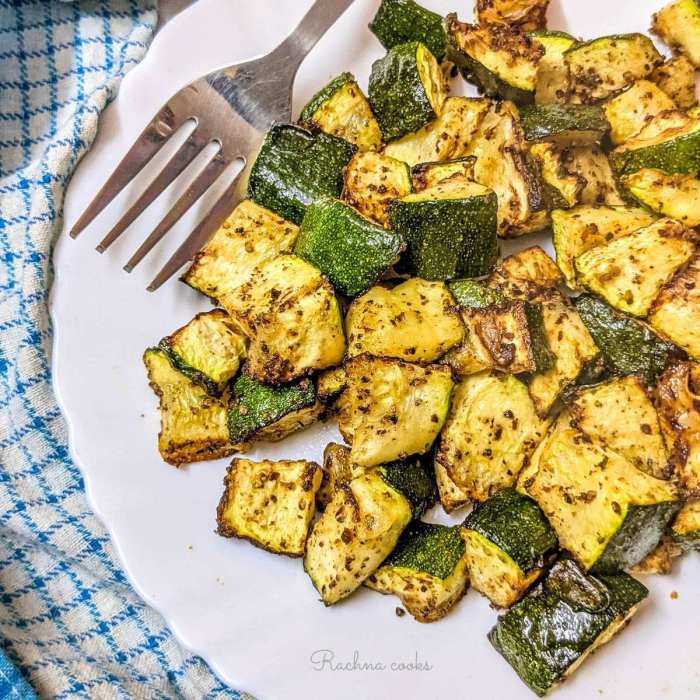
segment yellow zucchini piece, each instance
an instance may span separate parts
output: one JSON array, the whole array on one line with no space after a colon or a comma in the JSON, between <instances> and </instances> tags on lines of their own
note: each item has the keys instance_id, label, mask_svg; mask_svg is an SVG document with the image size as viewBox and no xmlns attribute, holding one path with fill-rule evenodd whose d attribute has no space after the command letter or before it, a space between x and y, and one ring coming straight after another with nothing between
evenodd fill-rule
<instances>
[{"instance_id":1,"label":"yellow zucchini piece","mask_svg":"<svg viewBox=\"0 0 700 700\"><path fill-rule=\"evenodd\" d=\"M441 504L446 513L451 513L470 502L469 494L452 480L446 468L439 462L435 460L434 465L435 475Z\"/></svg>"},{"instance_id":2,"label":"yellow zucchini piece","mask_svg":"<svg viewBox=\"0 0 700 700\"><path fill-rule=\"evenodd\" d=\"M476 5L477 16L480 23L502 23L517 27L524 31L531 31L546 28L546 16L549 0L477 0Z\"/></svg>"},{"instance_id":3,"label":"yellow zucchini piece","mask_svg":"<svg viewBox=\"0 0 700 700\"><path fill-rule=\"evenodd\" d=\"M694 0L675 0L653 15L652 31L656 34L671 48L684 53L696 68L700 68L700 5Z\"/></svg>"},{"instance_id":4,"label":"yellow zucchini piece","mask_svg":"<svg viewBox=\"0 0 700 700\"><path fill-rule=\"evenodd\" d=\"M669 59L655 70L651 77L661 90L671 98L675 106L681 109L690 109L697 104L695 67L685 55L678 55Z\"/></svg>"}]
</instances>

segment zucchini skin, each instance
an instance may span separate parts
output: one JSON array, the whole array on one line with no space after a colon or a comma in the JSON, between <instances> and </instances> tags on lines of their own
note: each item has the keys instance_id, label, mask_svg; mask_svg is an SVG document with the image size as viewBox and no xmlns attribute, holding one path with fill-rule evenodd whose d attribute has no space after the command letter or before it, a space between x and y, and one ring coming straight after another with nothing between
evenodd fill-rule
<instances>
[{"instance_id":1,"label":"zucchini skin","mask_svg":"<svg viewBox=\"0 0 700 700\"><path fill-rule=\"evenodd\" d=\"M610 154L610 162L613 169L619 177L632 174L644 168L651 168L660 170L670 175L675 174L686 174L697 175L700 171L700 129L689 134L642 148Z\"/></svg>"},{"instance_id":2,"label":"zucchini skin","mask_svg":"<svg viewBox=\"0 0 700 700\"><path fill-rule=\"evenodd\" d=\"M543 696L565 677L567 671L615 621L628 615L648 594L647 588L627 574L620 572L614 575L597 577L586 576L572 560L567 559L556 562L547 578L530 594L501 617L496 625L488 634L489 641L513 668L523 681L539 696Z\"/></svg>"},{"instance_id":3,"label":"zucchini skin","mask_svg":"<svg viewBox=\"0 0 700 700\"><path fill-rule=\"evenodd\" d=\"M587 144L600 142L610 130L610 126L601 107L596 105L579 105L550 104L546 105L529 105L520 109L520 121L525 138L528 142L547 140L565 140L569 143ZM583 133L590 134L584 138Z\"/></svg>"},{"instance_id":4,"label":"zucchini skin","mask_svg":"<svg viewBox=\"0 0 700 700\"><path fill-rule=\"evenodd\" d=\"M596 297L586 294L578 297L575 301L576 309L599 349L607 367L614 374L625 376L632 374L638 375L646 385L651 387L670 359L679 353L678 348L673 344L660 338L644 323L614 309Z\"/></svg>"},{"instance_id":5,"label":"zucchini skin","mask_svg":"<svg viewBox=\"0 0 700 700\"><path fill-rule=\"evenodd\" d=\"M506 294L500 291L489 287L481 281L470 279L454 279L447 284L450 291L459 305L467 308L480 309L508 302L509 298Z\"/></svg>"},{"instance_id":6,"label":"zucchini skin","mask_svg":"<svg viewBox=\"0 0 700 700\"><path fill-rule=\"evenodd\" d=\"M248 187L248 197L260 205L297 224L301 223L307 206L315 199L324 195L340 197L343 185L343 170L357 150L355 146L344 140L321 132L313 132L296 125L285 124L273 126L268 133L251 171Z\"/></svg>"},{"instance_id":7,"label":"zucchini skin","mask_svg":"<svg viewBox=\"0 0 700 700\"><path fill-rule=\"evenodd\" d=\"M302 110L299 117L300 124L307 125L312 121L317 110L341 88L347 84L355 81L355 76L349 72L343 72L332 80L312 97Z\"/></svg>"},{"instance_id":8,"label":"zucchini skin","mask_svg":"<svg viewBox=\"0 0 700 700\"><path fill-rule=\"evenodd\" d=\"M307 208L295 246L294 253L319 268L338 291L347 296L353 297L365 291L381 277L382 273L396 261L406 246L401 234L374 223L346 204L336 199L324 197L315 201Z\"/></svg>"},{"instance_id":9,"label":"zucchini skin","mask_svg":"<svg viewBox=\"0 0 700 700\"><path fill-rule=\"evenodd\" d=\"M412 0L382 0L377 12L369 25L369 29L373 32L383 46L388 50L400 44L415 41L421 41L430 50L438 61L442 60L446 51L446 39L442 24L442 17L438 14L427 9Z\"/></svg>"},{"instance_id":10,"label":"zucchini skin","mask_svg":"<svg viewBox=\"0 0 700 700\"><path fill-rule=\"evenodd\" d=\"M382 58L373 63L369 80L368 93L370 104L379 124L384 140L388 142L417 131L438 116L434 110L420 76L417 57L419 47L424 46L419 42L410 42L395 46Z\"/></svg>"},{"instance_id":11,"label":"zucchini skin","mask_svg":"<svg viewBox=\"0 0 700 700\"><path fill-rule=\"evenodd\" d=\"M537 373L545 372L554 367L555 362L555 358L549 346L546 331L544 324L543 312L541 304L533 303L525 303L525 310L530 338L533 357Z\"/></svg>"},{"instance_id":12,"label":"zucchini skin","mask_svg":"<svg viewBox=\"0 0 700 700\"><path fill-rule=\"evenodd\" d=\"M221 396L222 391L216 382L211 379L202 372L187 363L172 349L169 338L167 337L161 340L158 346L166 355L172 366L193 382L201 386L212 396L216 397Z\"/></svg>"},{"instance_id":13,"label":"zucchini skin","mask_svg":"<svg viewBox=\"0 0 700 700\"><path fill-rule=\"evenodd\" d=\"M437 502L439 495L434 473L429 461L417 456L409 459L390 463L380 467L380 473L387 483L406 497L410 504L414 521L419 520L422 515Z\"/></svg>"}]
</instances>

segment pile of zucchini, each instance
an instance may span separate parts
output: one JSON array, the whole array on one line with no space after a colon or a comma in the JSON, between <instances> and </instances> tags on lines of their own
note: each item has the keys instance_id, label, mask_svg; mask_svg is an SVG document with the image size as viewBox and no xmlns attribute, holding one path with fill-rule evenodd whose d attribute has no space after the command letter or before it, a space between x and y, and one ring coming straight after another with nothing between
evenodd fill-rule
<instances>
[{"instance_id":1,"label":"pile of zucchini","mask_svg":"<svg viewBox=\"0 0 700 700\"><path fill-rule=\"evenodd\" d=\"M372 67L366 96L351 73L340 74L312 98L296 123L273 126L250 173L248 194L197 257L182 279L216 304L143 354L151 385L161 402L160 454L174 465L244 453L257 441L280 440L318 421L336 417L345 444L328 444L321 465L303 460L253 461L237 455L228 469L217 513L219 535L246 539L274 553L303 557L304 568L326 606L337 603L364 586L397 597L417 621L430 622L445 616L471 586L503 611L488 638L534 692L543 696L626 623L648 591L628 573L664 573L683 550L700 549L700 249L700 120L694 82L700 62L700 5L697 0L675 0L655 15L652 29L674 52L666 61L648 37L634 33L583 41L545 26L546 0L477 0L477 25L438 15L410 0L382 0L370 28L387 51ZM535 245L499 261L499 238L516 237L551 227L557 262ZM426 523L422 516L439 501L447 513L465 508L461 526ZM459 73L483 93L477 98L449 96L447 76Z\"/></svg>"}]
</instances>

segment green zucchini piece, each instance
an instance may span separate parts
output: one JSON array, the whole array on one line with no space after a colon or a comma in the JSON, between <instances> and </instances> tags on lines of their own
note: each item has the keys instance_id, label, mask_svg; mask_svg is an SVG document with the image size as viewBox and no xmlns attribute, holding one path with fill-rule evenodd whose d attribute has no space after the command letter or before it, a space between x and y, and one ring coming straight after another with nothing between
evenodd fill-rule
<instances>
[{"instance_id":1,"label":"green zucchini piece","mask_svg":"<svg viewBox=\"0 0 700 700\"><path fill-rule=\"evenodd\" d=\"M675 541L680 544L683 549L690 550L688 549L696 550L700 549L700 501L694 500L685 503L676 516L672 524L671 529L672 536Z\"/></svg>"},{"instance_id":2,"label":"green zucchini piece","mask_svg":"<svg viewBox=\"0 0 700 700\"><path fill-rule=\"evenodd\" d=\"M439 433L447 417L453 384L450 368L435 365L421 366L393 359L377 358L361 355L345 361L349 385L340 397L339 428L346 442L351 445L351 462L361 467L371 467L428 451Z\"/></svg>"},{"instance_id":3,"label":"green zucchini piece","mask_svg":"<svg viewBox=\"0 0 700 700\"><path fill-rule=\"evenodd\" d=\"M638 33L602 37L573 46L564 55L570 73L572 101L586 104L600 101L617 93L636 80L648 77L658 65L663 64L663 58L648 37Z\"/></svg>"},{"instance_id":4,"label":"green zucchini piece","mask_svg":"<svg viewBox=\"0 0 700 700\"><path fill-rule=\"evenodd\" d=\"M536 77L535 98L535 104L543 105L556 103L560 104L565 102L568 96L569 88L569 73L564 58L564 53L578 42L575 38L564 32L542 30L527 33L529 36L543 47L545 53L538 64Z\"/></svg>"},{"instance_id":5,"label":"green zucchini piece","mask_svg":"<svg viewBox=\"0 0 700 700\"><path fill-rule=\"evenodd\" d=\"M402 494L389 485L377 470L372 470L353 479L346 484L340 485L322 514L313 526L307 541L304 562L304 569L326 605L334 604L351 594L376 570L395 547L400 535L412 518L410 503Z\"/></svg>"},{"instance_id":6,"label":"green zucchini piece","mask_svg":"<svg viewBox=\"0 0 700 700\"><path fill-rule=\"evenodd\" d=\"M354 76L348 72L344 72L335 78L311 98L300 114L299 122L304 126L311 129L319 129L331 135L339 137L355 145L362 151L379 150L382 142L381 131L367 99L359 87Z\"/></svg>"},{"instance_id":7,"label":"green zucchini piece","mask_svg":"<svg viewBox=\"0 0 700 700\"><path fill-rule=\"evenodd\" d=\"M330 443L324 448L323 459L323 476L321 485L316 494L316 505L319 510L323 510L328 506L339 487L350 482L356 475L351 468L349 456L350 450L346 446L335 443Z\"/></svg>"},{"instance_id":8,"label":"green zucchini piece","mask_svg":"<svg viewBox=\"0 0 700 700\"><path fill-rule=\"evenodd\" d=\"M316 381L316 390L319 401L326 405L333 404L345 388L347 381L347 377L344 367L340 366L324 370L318 374Z\"/></svg>"},{"instance_id":9,"label":"green zucchini piece","mask_svg":"<svg viewBox=\"0 0 700 700\"><path fill-rule=\"evenodd\" d=\"M648 386L653 386L657 378L672 357L677 353L677 349L673 344L662 339L644 322L617 311L596 297L585 294L575 299L575 306L582 320L599 349L607 367L613 374L623 376L636 375Z\"/></svg>"},{"instance_id":10,"label":"green zucchini piece","mask_svg":"<svg viewBox=\"0 0 700 700\"><path fill-rule=\"evenodd\" d=\"M549 141L560 145L575 146L599 144L610 130L610 126L601 107L597 105L553 104L545 105L529 105L520 109L520 119L525 138L528 142Z\"/></svg>"},{"instance_id":11,"label":"green zucchini piece","mask_svg":"<svg viewBox=\"0 0 700 700\"><path fill-rule=\"evenodd\" d=\"M412 0L382 0L377 12L369 25L369 29L373 32L385 49L389 50L398 45L413 42L421 42L428 48L438 61L442 60L445 54L446 42L441 15L427 9Z\"/></svg>"},{"instance_id":12,"label":"green zucchini piece","mask_svg":"<svg viewBox=\"0 0 700 700\"><path fill-rule=\"evenodd\" d=\"M321 484L322 471L317 463L306 461L264 461L256 462L245 459L234 459L228 469L224 481L224 490L217 509L217 533L224 537L235 537L247 539L256 546L277 554L299 557L303 555L308 532L315 512L315 496Z\"/></svg>"},{"instance_id":13,"label":"green zucchini piece","mask_svg":"<svg viewBox=\"0 0 700 700\"><path fill-rule=\"evenodd\" d=\"M677 55L668 59L654 71L651 77L652 81L672 100L674 105L680 109L689 110L697 105L698 101L696 90L695 67L685 55Z\"/></svg>"},{"instance_id":14,"label":"green zucchini piece","mask_svg":"<svg viewBox=\"0 0 700 700\"><path fill-rule=\"evenodd\" d=\"M544 372L550 370L554 365L556 360L550 348L544 321L544 312L541 304L537 303L525 303L525 312L531 344L531 351L533 356L535 372Z\"/></svg>"},{"instance_id":15,"label":"green zucchini piece","mask_svg":"<svg viewBox=\"0 0 700 700\"><path fill-rule=\"evenodd\" d=\"M405 530L396 548L376 571L365 582L366 586L381 593L397 595L408 612L421 623L433 622L444 617L466 592L469 580L466 564L464 543L459 536L458 528L416 521Z\"/></svg>"},{"instance_id":16,"label":"green zucchini piece","mask_svg":"<svg viewBox=\"0 0 700 700\"><path fill-rule=\"evenodd\" d=\"M368 93L371 105L381 129L384 140L388 142L419 130L441 114L445 97L444 79L436 59L427 47L418 41L398 45L389 50L385 57L374 62L371 70Z\"/></svg>"},{"instance_id":17,"label":"green zucchini piece","mask_svg":"<svg viewBox=\"0 0 700 700\"><path fill-rule=\"evenodd\" d=\"M473 156L466 158L459 158L451 160L420 163L414 166L411 170L411 175L414 191L420 192L454 176L464 177L470 180L473 180L475 160Z\"/></svg>"},{"instance_id":18,"label":"green zucchini piece","mask_svg":"<svg viewBox=\"0 0 700 700\"><path fill-rule=\"evenodd\" d=\"M441 504L446 513L451 513L470 502L469 496L464 489L455 483L451 478L446 468L440 462L434 462L434 468Z\"/></svg>"},{"instance_id":19,"label":"green zucchini piece","mask_svg":"<svg viewBox=\"0 0 700 700\"><path fill-rule=\"evenodd\" d=\"M246 357L248 342L233 323L228 314L219 308L198 314L187 324L169 336L161 340L160 346L167 354L172 365L194 382L201 385L213 396L220 396L231 378L237 374L242 361Z\"/></svg>"},{"instance_id":20,"label":"green zucchini piece","mask_svg":"<svg viewBox=\"0 0 700 700\"><path fill-rule=\"evenodd\" d=\"M317 421L322 413L323 407L317 399L313 382L308 378L283 386L269 386L259 383L242 372L232 385L228 416L228 426L231 442L238 443L253 440L278 441L295 432L304 428Z\"/></svg>"},{"instance_id":21,"label":"green zucchini piece","mask_svg":"<svg viewBox=\"0 0 700 700\"><path fill-rule=\"evenodd\" d=\"M340 197L343 184L342 172L358 148L344 139L321 132L312 132L295 125L284 124L273 126L268 133L251 171L248 186L248 195L250 199L296 224L300 224L307 206L315 199L323 195Z\"/></svg>"},{"instance_id":22,"label":"green zucchini piece","mask_svg":"<svg viewBox=\"0 0 700 700\"><path fill-rule=\"evenodd\" d=\"M508 295L496 289L492 289L484 281L472 279L459 279L448 282L447 286L459 305L466 308L475 309L483 309L492 306L504 304L509 301Z\"/></svg>"},{"instance_id":23,"label":"green zucchini piece","mask_svg":"<svg viewBox=\"0 0 700 700\"><path fill-rule=\"evenodd\" d=\"M437 282L429 282L419 278L412 278L391 289L379 286L374 287L351 303L346 318L346 330L348 341L348 356L353 356L365 353L380 357L393 357L414 362L433 362L462 340L464 333L463 326L453 300L444 284ZM427 326L431 329L429 333L423 332Z\"/></svg>"},{"instance_id":24,"label":"green zucchini piece","mask_svg":"<svg viewBox=\"0 0 700 700\"><path fill-rule=\"evenodd\" d=\"M554 262L540 246L531 246L501 260L487 282L489 287L498 291L512 298L525 300L534 303L541 303L550 298L562 281L562 275Z\"/></svg>"},{"instance_id":25,"label":"green zucchini piece","mask_svg":"<svg viewBox=\"0 0 700 700\"><path fill-rule=\"evenodd\" d=\"M501 23L516 27L525 32L540 30L546 27L546 16L549 0L477 0L476 5L477 18L481 24Z\"/></svg>"},{"instance_id":26,"label":"green zucchini piece","mask_svg":"<svg viewBox=\"0 0 700 700\"><path fill-rule=\"evenodd\" d=\"M372 222L348 205L336 199L322 197L311 203L307 209L295 245L295 254L313 264L325 274L338 292L352 298L363 292L376 282L389 267L397 261L405 246L404 240L400 234Z\"/></svg>"},{"instance_id":27,"label":"green zucchini piece","mask_svg":"<svg viewBox=\"0 0 700 700\"><path fill-rule=\"evenodd\" d=\"M511 488L507 488L498 492L486 501L477 505L462 525L461 533L466 545L466 554L472 587L487 597L495 607L506 608L518 601L540 576L557 548L556 535L536 503L530 498Z\"/></svg>"},{"instance_id":28,"label":"green zucchini piece","mask_svg":"<svg viewBox=\"0 0 700 700\"><path fill-rule=\"evenodd\" d=\"M405 496L411 507L413 520L419 520L425 512L435 504L438 498L438 491L432 467L422 457L414 457L394 462L379 467L379 471L387 483Z\"/></svg>"},{"instance_id":29,"label":"green zucchini piece","mask_svg":"<svg viewBox=\"0 0 700 700\"><path fill-rule=\"evenodd\" d=\"M684 53L696 68L700 68L700 4L695 0L675 0L653 15L652 31L656 34L671 48Z\"/></svg>"},{"instance_id":30,"label":"green zucchini piece","mask_svg":"<svg viewBox=\"0 0 700 700\"><path fill-rule=\"evenodd\" d=\"M408 244L408 249L403 262L412 275L431 280L444 280L461 276L474 277L486 274L492 270L498 256L497 223L497 196L485 187L461 177L452 177L420 192L408 195L390 204L389 219L391 228L403 235Z\"/></svg>"},{"instance_id":31,"label":"green zucchini piece","mask_svg":"<svg viewBox=\"0 0 700 700\"><path fill-rule=\"evenodd\" d=\"M459 21L455 13L446 15L444 25L447 36L447 56L460 70L465 80L478 86L485 95L511 101L519 105L533 103L538 63L544 54L542 46L519 31L504 24L471 25Z\"/></svg>"},{"instance_id":32,"label":"green zucchini piece","mask_svg":"<svg viewBox=\"0 0 700 700\"><path fill-rule=\"evenodd\" d=\"M621 572L612 575L595 577L585 575L573 561L564 558L555 564L544 581L528 596L501 617L488 636L490 642L512 667L526 685L538 695L543 696L568 677L584 659L625 627L643 599L648 595L648 590L631 576Z\"/></svg>"}]
</instances>

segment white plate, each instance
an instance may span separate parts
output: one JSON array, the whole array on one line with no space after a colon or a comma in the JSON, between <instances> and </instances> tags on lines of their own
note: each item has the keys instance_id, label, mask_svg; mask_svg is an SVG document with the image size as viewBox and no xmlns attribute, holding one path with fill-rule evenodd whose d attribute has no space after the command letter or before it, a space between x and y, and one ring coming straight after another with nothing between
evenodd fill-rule
<instances>
[{"instance_id":1,"label":"white plate","mask_svg":"<svg viewBox=\"0 0 700 700\"><path fill-rule=\"evenodd\" d=\"M398 600L363 590L342 604L325 609L297 560L270 555L243 541L227 540L213 534L216 505L221 492L226 461L197 464L179 471L161 462L155 447L159 416L140 361L142 350L209 305L183 284L172 282L153 296L142 290L203 209L187 217L168 240L129 277L120 267L179 191L169 192L103 257L92 250L109 225L119 217L144 181L142 177L76 242L63 235L55 248L56 279L51 300L55 330L54 375L59 398L70 423L72 454L84 472L91 503L109 528L132 583L144 598L162 612L183 644L202 655L229 684L264 698L296 699L312 695L333 698L442 698L454 695L484 699L533 697L484 637L497 617L484 598L472 592L442 621L428 626L394 615ZM310 4L309 0L258 0L254 3L202 0L160 33L144 62L125 79L118 98L103 117L99 138L73 178L66 202L65 222L73 223L149 118L178 87L208 71L269 50L289 30ZM697 697L700 692L698 673L699 557L687 556L670 577L646 580L653 594L630 628L587 663L556 696L564 700L602 695L617 698ZM365 85L371 62L383 52L366 27L377 2L358 0L320 43L301 69L295 90L297 110L316 89L341 70L352 70ZM615 32L645 31L661 0L569 0L560 4L555 2L549 24L585 37ZM258 449L252 457L320 459L324 445L338 435L332 425L309 430L278 445ZM334 655L334 663L350 664L347 671L312 662L324 657L323 649ZM426 2L441 13L472 3ZM418 660L420 671L402 667Z\"/></svg>"}]
</instances>

